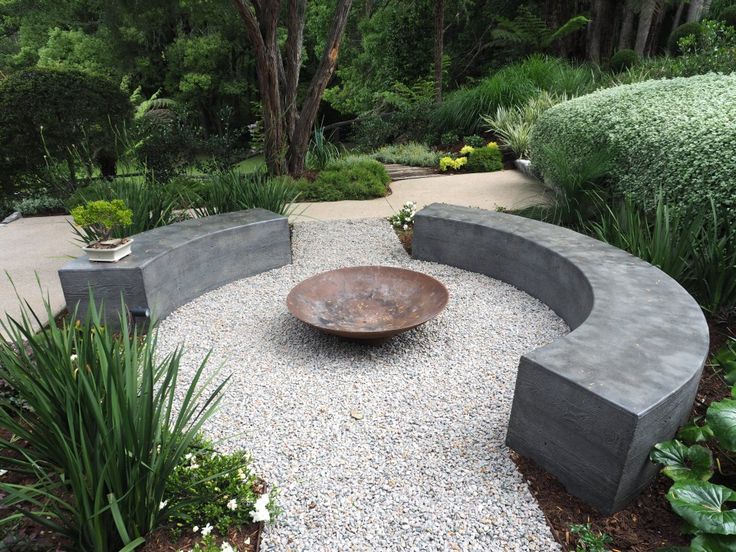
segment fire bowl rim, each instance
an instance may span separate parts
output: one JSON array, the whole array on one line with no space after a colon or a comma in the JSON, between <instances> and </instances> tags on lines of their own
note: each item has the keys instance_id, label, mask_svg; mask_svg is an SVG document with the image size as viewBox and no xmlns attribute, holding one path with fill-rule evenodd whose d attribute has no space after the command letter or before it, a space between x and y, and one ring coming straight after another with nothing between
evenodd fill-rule
<instances>
[{"instance_id":1,"label":"fire bowl rim","mask_svg":"<svg viewBox=\"0 0 736 552\"><path fill-rule=\"evenodd\" d=\"M324 271L313 275L297 283L289 292L286 299L287 308L291 315L305 324L322 332L345 338L362 341L381 341L413 329L435 318L444 311L449 301L449 291L443 282L423 272L401 267L382 265L357 265ZM327 327L306 319L301 316L295 306L294 298L299 294L302 289L315 280L323 278L328 274L357 271L355 270L376 269L420 275L425 281L429 281L443 293L443 298L439 307L427 312L419 322L394 326L382 330L368 331L354 331L342 330L331 327Z\"/></svg>"}]
</instances>

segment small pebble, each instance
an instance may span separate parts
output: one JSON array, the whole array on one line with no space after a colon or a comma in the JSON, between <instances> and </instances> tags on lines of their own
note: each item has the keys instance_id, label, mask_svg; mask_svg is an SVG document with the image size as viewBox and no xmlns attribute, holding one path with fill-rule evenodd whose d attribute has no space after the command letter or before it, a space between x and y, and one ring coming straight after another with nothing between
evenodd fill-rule
<instances>
[{"instance_id":1,"label":"small pebble","mask_svg":"<svg viewBox=\"0 0 736 552\"><path fill-rule=\"evenodd\" d=\"M216 375L212 384L232 375L219 412L205 425L205 433L225 451L252 450L255 472L279 489L277 501L283 513L265 532L261 550L266 551L501 551L540 552L560 551L539 508L515 466L504 443L519 357L564 335L570 330L548 307L510 285L452 267L413 260L405 252L390 225L382 220L295 223L293 235L293 264L232 283L204 294L163 319L158 336L161 356L182 342L186 346L180 374L179 400L203 357L212 351L204 376ZM335 268L373 264L396 266L421 271L443 281L450 293L450 302L439 318L377 346L365 346L322 334L294 319L286 310L285 299L292 286L317 273Z\"/></svg>"}]
</instances>

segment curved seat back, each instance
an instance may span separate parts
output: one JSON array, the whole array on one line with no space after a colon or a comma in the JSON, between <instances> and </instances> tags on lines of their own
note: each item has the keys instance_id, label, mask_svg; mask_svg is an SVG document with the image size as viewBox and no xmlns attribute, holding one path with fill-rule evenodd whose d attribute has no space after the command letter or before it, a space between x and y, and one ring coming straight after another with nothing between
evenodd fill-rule
<instances>
[{"instance_id":1,"label":"curved seat back","mask_svg":"<svg viewBox=\"0 0 736 552\"><path fill-rule=\"evenodd\" d=\"M568 335L521 357L506 441L518 453L531 458L559 479L569 491L604 512L618 511L639 493L657 471L647 458L654 443L669 439L689 417L709 345L708 327L699 305L677 282L655 267L615 247L564 228L507 214L434 203L416 214L413 243L414 258L451 265L508 282L550 306L573 329Z\"/></svg>"},{"instance_id":2,"label":"curved seat back","mask_svg":"<svg viewBox=\"0 0 736 552\"><path fill-rule=\"evenodd\" d=\"M58 271L67 305L70 310L78 305L82 313L86 309L91 287L96 301L104 302L106 324L117 326L122 294L127 308L137 311L148 309L154 317L163 318L180 306L208 291L233 281L286 265L291 262L290 238L287 218L261 208L188 220L134 235L131 255L115 263L92 262L84 255L68 263Z\"/></svg>"}]
</instances>

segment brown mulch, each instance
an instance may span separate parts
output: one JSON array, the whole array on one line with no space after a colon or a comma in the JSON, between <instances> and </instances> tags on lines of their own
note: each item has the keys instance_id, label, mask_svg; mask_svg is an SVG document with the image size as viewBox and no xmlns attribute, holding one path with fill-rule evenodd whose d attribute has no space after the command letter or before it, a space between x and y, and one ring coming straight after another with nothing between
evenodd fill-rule
<instances>
[{"instance_id":1,"label":"brown mulch","mask_svg":"<svg viewBox=\"0 0 736 552\"><path fill-rule=\"evenodd\" d=\"M394 228L396 234L405 250L410 257L412 252L412 245L413 231L412 227L407 230L400 229Z\"/></svg>"},{"instance_id":2,"label":"brown mulch","mask_svg":"<svg viewBox=\"0 0 736 552\"><path fill-rule=\"evenodd\" d=\"M199 535L188 533L173 541L170 537L170 533L165 527L146 535L146 543L139 552L177 552L183 550L191 550L200 540ZM217 537L216 542L218 546L223 542L227 542L240 552L259 552L262 524L254 523L241 528L232 528L228 533L227 537L223 538Z\"/></svg>"},{"instance_id":3,"label":"brown mulch","mask_svg":"<svg viewBox=\"0 0 736 552\"><path fill-rule=\"evenodd\" d=\"M573 496L568 494L556 478L546 472L530 460L512 452L512 458L529 485L531 491L538 502L556 539L567 550L575 550L574 539L569 530L569 524L590 523L594 531L608 533L613 539L611 550L625 552L651 552L666 546L685 545L689 543L689 539L681 534L683 520L673 513L665 497L672 481L660 474L630 506L610 516L603 515ZM703 415L711 402L723 399L730 394L730 388L711 366L705 366L691 415ZM736 325L709 321L711 336L711 354L719 350L730 336L736 336Z\"/></svg>"}]
</instances>

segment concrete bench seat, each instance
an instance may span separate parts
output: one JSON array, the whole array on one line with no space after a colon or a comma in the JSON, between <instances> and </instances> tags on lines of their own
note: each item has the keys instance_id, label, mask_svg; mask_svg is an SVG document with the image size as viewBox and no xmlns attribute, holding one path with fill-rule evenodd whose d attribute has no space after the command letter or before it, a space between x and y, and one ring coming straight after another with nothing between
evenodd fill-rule
<instances>
[{"instance_id":1,"label":"concrete bench seat","mask_svg":"<svg viewBox=\"0 0 736 552\"><path fill-rule=\"evenodd\" d=\"M674 280L655 267L619 249L567 229L507 214L445 205L433 204L416 214L413 244L414 258L451 265L505 281L546 303L572 328L571 334L521 357L506 440L506 444L556 476L568 490L606 514L621 509L645 487L657 471L647 458L654 443L670 439L689 416L708 351L709 331L698 303Z\"/></svg>"},{"instance_id":2,"label":"concrete bench seat","mask_svg":"<svg viewBox=\"0 0 736 552\"><path fill-rule=\"evenodd\" d=\"M291 260L290 238L287 218L262 209L254 209L189 220L154 229L134 236L131 255L115 263L90 262L85 254L58 270L67 306L71 311L77 304L82 312L87 308L90 286L94 293L95 301L104 301L106 322L113 326L117 325L121 293L129 310L140 311L147 309L157 318L163 318L181 305L208 291L230 282L289 264Z\"/></svg>"}]
</instances>

